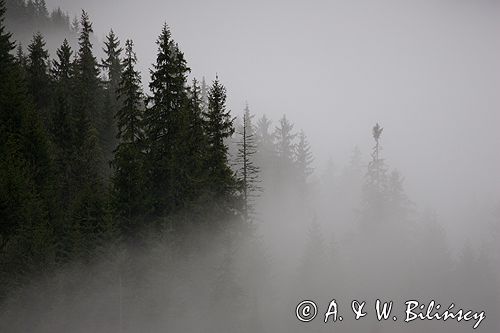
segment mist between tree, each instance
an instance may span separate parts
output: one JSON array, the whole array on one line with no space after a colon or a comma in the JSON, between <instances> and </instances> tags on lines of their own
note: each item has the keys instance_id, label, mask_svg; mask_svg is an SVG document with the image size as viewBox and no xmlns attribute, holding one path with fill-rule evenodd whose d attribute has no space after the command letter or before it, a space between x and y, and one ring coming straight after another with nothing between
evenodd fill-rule
<instances>
[{"instance_id":1,"label":"mist between tree","mask_svg":"<svg viewBox=\"0 0 500 333\"><path fill-rule=\"evenodd\" d=\"M49 16L43 1L0 1L0 332L246 332L355 332L471 332L472 326L464 323L431 321L410 323L353 320L348 304L355 299L372 304L377 299L394 301L398 315L404 311L404 302L411 299L486 311L486 318L477 331L496 332L500 326L498 237L500 210L494 207L473 217L490 237L479 243L462 244L460 251L450 250L446 230L434 212L417 206L405 192L403 177L391 164L383 143L398 139L377 122L365 130L372 138L372 146L354 148L349 160L338 166L330 162L324 170L312 170L313 152L306 135L285 115L275 120L252 110L251 101L241 110L229 110L226 101L232 83L224 81L223 68L219 77L188 81L190 69L167 24L159 28L156 59L148 76L138 72L133 40L120 41L118 32L110 31L103 45L94 45L92 22L85 10L69 29L69 19L59 11ZM14 42L16 25L4 25L17 20L11 15L21 15L27 21L51 22L60 16L68 36L51 57L42 34L36 32L26 50ZM332 299L338 300L345 321L325 324L320 318L305 325L295 319L295 306L304 299L312 299L325 309ZM105 55L100 61L94 55L101 46ZM143 93L143 83L151 92Z\"/></svg>"}]
</instances>

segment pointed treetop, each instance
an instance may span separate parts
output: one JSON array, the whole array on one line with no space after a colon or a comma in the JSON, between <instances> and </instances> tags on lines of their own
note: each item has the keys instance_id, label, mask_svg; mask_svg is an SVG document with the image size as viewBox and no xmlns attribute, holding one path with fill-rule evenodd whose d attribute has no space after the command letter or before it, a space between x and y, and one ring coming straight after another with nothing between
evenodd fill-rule
<instances>
[{"instance_id":1,"label":"pointed treetop","mask_svg":"<svg viewBox=\"0 0 500 333\"><path fill-rule=\"evenodd\" d=\"M378 141L382 133L383 129L377 122L376 124L373 128L373 136L376 141Z\"/></svg>"}]
</instances>

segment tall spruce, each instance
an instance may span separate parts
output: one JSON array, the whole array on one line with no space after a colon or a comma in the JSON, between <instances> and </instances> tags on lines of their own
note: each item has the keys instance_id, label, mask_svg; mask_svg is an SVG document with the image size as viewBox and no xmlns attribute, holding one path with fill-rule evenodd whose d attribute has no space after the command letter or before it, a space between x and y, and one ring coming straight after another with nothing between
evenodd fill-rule
<instances>
[{"instance_id":1,"label":"tall spruce","mask_svg":"<svg viewBox=\"0 0 500 333\"><path fill-rule=\"evenodd\" d=\"M278 188L282 188L292 180L294 171L294 166L293 162L294 157L295 145L294 141L297 135L293 130L293 124L283 115L279 122L279 124L276 128L274 133L277 158L276 169L276 180Z\"/></svg>"},{"instance_id":2,"label":"tall spruce","mask_svg":"<svg viewBox=\"0 0 500 333\"><path fill-rule=\"evenodd\" d=\"M381 143L381 136L384 129L377 123L372 129L372 134L375 144L372 150L371 159L366 172L362 195L362 221L374 225L381 223L386 220L388 215L387 184L387 170L384 159L382 157L381 152L382 148Z\"/></svg>"},{"instance_id":3,"label":"tall spruce","mask_svg":"<svg viewBox=\"0 0 500 333\"><path fill-rule=\"evenodd\" d=\"M28 47L27 70L27 78L28 88L33 100L36 111L40 113L40 115L46 124L48 124L49 115L48 114L48 109L51 97L50 98L50 93L49 62L49 54L45 47L47 46L41 33L36 33Z\"/></svg>"},{"instance_id":4,"label":"tall spruce","mask_svg":"<svg viewBox=\"0 0 500 333\"><path fill-rule=\"evenodd\" d=\"M127 40L125 46L125 56L122 63L123 71L117 92L118 98L123 102L115 117L118 125L117 138L119 143L116 149L113 162L114 172L112 179L114 188L114 201L122 232L128 240L135 237L141 225L141 217L145 214L144 199L144 188L145 178L143 164L144 159L142 146L144 137L143 124L143 95L141 89L141 80L140 73L135 69L137 58L133 48L132 40Z\"/></svg>"},{"instance_id":5,"label":"tall spruce","mask_svg":"<svg viewBox=\"0 0 500 333\"><path fill-rule=\"evenodd\" d=\"M50 219L52 213L49 199L51 195L51 162L47 135L39 117L34 108L20 70L11 53L15 45L10 39L12 35L5 30L4 22L5 8L4 1L0 1L0 93L0 222L0 261L2 265L0 272L0 298L9 289L23 282L30 274L50 269L53 263L53 230Z\"/></svg>"},{"instance_id":6,"label":"tall spruce","mask_svg":"<svg viewBox=\"0 0 500 333\"><path fill-rule=\"evenodd\" d=\"M215 195L215 199L229 199L233 193L235 184L232 171L228 165L228 148L224 141L234 133L233 118L231 118L230 111L226 109L226 89L219 81L217 76L208 93L208 109L205 114L206 122L206 131L208 143L207 159L209 176L210 178L209 190Z\"/></svg>"},{"instance_id":7,"label":"tall spruce","mask_svg":"<svg viewBox=\"0 0 500 333\"><path fill-rule=\"evenodd\" d=\"M180 208L185 204L184 195L186 179L186 171L180 163L184 139L183 134L186 134L186 106L188 101L186 83L189 70L183 54L173 40L168 26L165 24L157 41L158 49L156 61L151 72L151 80L149 87L152 95L147 98L147 107L145 113L145 121L147 160L147 185L152 207L152 214L156 216L162 216Z\"/></svg>"},{"instance_id":8,"label":"tall spruce","mask_svg":"<svg viewBox=\"0 0 500 333\"><path fill-rule=\"evenodd\" d=\"M98 130L101 124L100 119L101 112L100 108L102 91L99 78L99 72L96 59L93 54L91 41L92 25L86 12L82 11L80 24L81 28L79 39L79 49L75 65L74 123L75 155L73 166L73 172L76 196L72 206L71 214L73 223L74 233L77 237L74 241L75 247L75 255L80 256L86 260L90 259L96 249L102 246L112 230L112 226L109 225L108 212L107 194L102 177L104 168Z\"/></svg>"},{"instance_id":9,"label":"tall spruce","mask_svg":"<svg viewBox=\"0 0 500 333\"><path fill-rule=\"evenodd\" d=\"M311 166L313 161L313 157L310 145L305 134L303 130L301 130L298 135L298 142L295 148L295 163L297 174L298 180L298 184L301 191L305 191L306 186L308 177L312 174L313 170Z\"/></svg>"},{"instance_id":10,"label":"tall spruce","mask_svg":"<svg viewBox=\"0 0 500 333\"><path fill-rule=\"evenodd\" d=\"M264 114L257 122L256 127L257 151L256 158L257 164L261 169L261 177L263 185L270 184L274 176L273 171L275 167L276 157L276 152L273 133L271 131L271 121ZM267 190L265 193L269 193Z\"/></svg>"},{"instance_id":11,"label":"tall spruce","mask_svg":"<svg viewBox=\"0 0 500 333\"><path fill-rule=\"evenodd\" d=\"M120 83L122 72L122 64L120 58L122 50L120 43L112 29L106 37L104 52L106 57L102 61L101 67L102 67L105 75L104 82L105 91L104 96L104 104L102 118L102 127L100 128L101 140L105 162L111 161L114 149L116 148L117 128L115 120L116 113L120 107L121 101L117 93Z\"/></svg>"},{"instance_id":12,"label":"tall spruce","mask_svg":"<svg viewBox=\"0 0 500 333\"><path fill-rule=\"evenodd\" d=\"M77 56L75 77L76 85L75 87L77 112L89 121L90 126L95 129L99 129L101 124L99 106L100 88L99 71L97 61L93 54L93 46L91 42L91 36L93 32L92 24L87 13L82 10L80 25L81 29L78 41L79 48Z\"/></svg>"},{"instance_id":13,"label":"tall spruce","mask_svg":"<svg viewBox=\"0 0 500 333\"><path fill-rule=\"evenodd\" d=\"M207 139L204 130L204 125L205 121L203 113L203 97L202 90L198 84L197 80L193 79L189 92L189 99L187 107L187 132L185 136L185 146L183 154L185 158L184 162L188 177L187 187L187 194L190 201L196 200L204 191L207 179L207 173L205 167L207 143Z\"/></svg>"},{"instance_id":14,"label":"tall spruce","mask_svg":"<svg viewBox=\"0 0 500 333\"><path fill-rule=\"evenodd\" d=\"M259 168L255 163L257 148L255 130L252 124L253 115L251 115L248 104L246 104L243 119L243 124L240 129L239 133L240 137L238 144L238 152L236 161L238 166L238 179L240 183L242 195L242 213L245 220L246 221L250 222L255 214L254 205L254 201L260 188L258 184L259 182Z\"/></svg>"}]
</instances>

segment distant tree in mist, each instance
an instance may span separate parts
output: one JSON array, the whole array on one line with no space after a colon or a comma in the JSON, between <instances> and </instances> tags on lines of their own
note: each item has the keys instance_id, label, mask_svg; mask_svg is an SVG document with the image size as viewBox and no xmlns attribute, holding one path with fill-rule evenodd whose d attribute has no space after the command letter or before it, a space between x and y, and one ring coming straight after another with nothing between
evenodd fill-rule
<instances>
[{"instance_id":1,"label":"distant tree in mist","mask_svg":"<svg viewBox=\"0 0 500 333\"><path fill-rule=\"evenodd\" d=\"M208 85L207 85L204 77L203 77L201 82L200 91L200 96L201 106L202 112L207 112L208 108Z\"/></svg>"},{"instance_id":2,"label":"distant tree in mist","mask_svg":"<svg viewBox=\"0 0 500 333\"><path fill-rule=\"evenodd\" d=\"M267 187L267 185L271 184L276 161L275 158L275 151L274 138L273 134L271 130L271 121L264 115L258 119L255 130L256 139L257 147L256 159L257 163L261 168L261 176L262 182L263 187ZM265 188L264 191L269 190L269 188Z\"/></svg>"},{"instance_id":3,"label":"distant tree in mist","mask_svg":"<svg viewBox=\"0 0 500 333\"><path fill-rule=\"evenodd\" d=\"M246 221L250 221L253 214L255 213L254 208L254 203L257 193L260 189L259 184L259 168L255 162L257 147L255 132L252 122L253 115L251 114L247 103L243 117L243 124L240 129L238 147L238 153L236 161L238 170L237 173L241 188L243 205L242 212L243 216Z\"/></svg>"},{"instance_id":4,"label":"distant tree in mist","mask_svg":"<svg viewBox=\"0 0 500 333\"><path fill-rule=\"evenodd\" d=\"M277 158L276 173L277 171L277 181L280 187L282 186L290 180L293 176L295 143L294 141L297 135L293 130L293 124L287 119L286 115L284 115L279 121L279 125L275 129L274 135L275 137L275 143Z\"/></svg>"},{"instance_id":5,"label":"distant tree in mist","mask_svg":"<svg viewBox=\"0 0 500 333\"><path fill-rule=\"evenodd\" d=\"M381 145L381 135L384 129L377 123L372 130L372 134L375 144L372 150L371 157L366 173L363 187L362 218L364 222L369 225L380 225L387 216L387 195L387 169L384 160L381 155L382 146Z\"/></svg>"},{"instance_id":6,"label":"distant tree in mist","mask_svg":"<svg viewBox=\"0 0 500 333\"><path fill-rule=\"evenodd\" d=\"M300 191L303 192L305 191L307 182L307 178L312 174L313 170L311 166L313 159L313 155L308 141L304 131L300 131L298 135L298 142L295 148L295 165L298 179L297 179Z\"/></svg>"}]
</instances>

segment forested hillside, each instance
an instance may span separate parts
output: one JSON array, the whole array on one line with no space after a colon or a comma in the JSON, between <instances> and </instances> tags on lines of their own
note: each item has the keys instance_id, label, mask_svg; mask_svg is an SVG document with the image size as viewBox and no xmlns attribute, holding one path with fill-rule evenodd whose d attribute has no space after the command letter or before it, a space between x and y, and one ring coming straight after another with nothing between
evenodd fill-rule
<instances>
[{"instance_id":1,"label":"forested hillside","mask_svg":"<svg viewBox=\"0 0 500 333\"><path fill-rule=\"evenodd\" d=\"M495 313L499 311L498 272L497 216L491 211L491 236L480 248L465 244L456 256L448 247L446 233L433 211L419 208L405 191L403 176L389 164L382 139L394 140L378 122L366 130L374 146L354 149L350 160L344 167L329 162L325 168L314 170L313 150L305 133L285 115L273 122L264 113L256 117L249 102L243 110L228 110L231 82L225 82L222 68L215 77L194 79L181 47L166 22L158 31L156 60L148 73L140 73L133 39L122 39L119 31L110 29L102 45L95 45L92 19L85 10L70 27L69 16L59 9L49 14L44 1L0 0L0 332L296 332L304 330L293 316L294 307L301 299L314 298L326 303L332 298L436 298ZM357 327L372 332L398 330L398 326L368 320ZM63 33L66 38L52 55L46 43L46 35ZM439 327L428 322L402 330L413 332ZM319 320L307 327L326 332L333 329ZM450 326L439 331L469 331L471 325ZM483 326L491 332L498 328L498 321L493 318ZM31 37L24 48L19 46L28 30ZM96 50L103 48L105 56L98 60ZM335 145L325 137L325 145Z\"/></svg>"}]
</instances>

